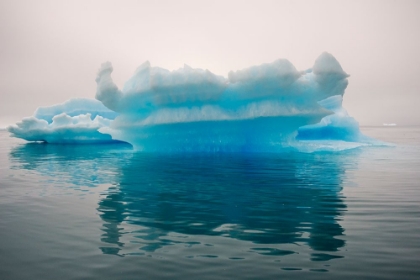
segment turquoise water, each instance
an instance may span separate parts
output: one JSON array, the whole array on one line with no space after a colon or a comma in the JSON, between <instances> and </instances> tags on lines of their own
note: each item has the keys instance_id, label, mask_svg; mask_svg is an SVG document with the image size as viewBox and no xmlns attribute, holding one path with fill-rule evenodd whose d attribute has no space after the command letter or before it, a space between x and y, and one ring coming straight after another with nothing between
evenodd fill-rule
<instances>
[{"instance_id":1,"label":"turquoise water","mask_svg":"<svg viewBox=\"0 0 420 280\"><path fill-rule=\"evenodd\" d=\"M0 279L289 279L420 279L420 127L367 127L362 130L370 136L397 144L393 147L361 148L343 152L310 154L296 153L242 155L238 154L176 155L134 153L129 146L122 145L66 145L30 144L9 137L5 130L0 133Z\"/></svg>"}]
</instances>

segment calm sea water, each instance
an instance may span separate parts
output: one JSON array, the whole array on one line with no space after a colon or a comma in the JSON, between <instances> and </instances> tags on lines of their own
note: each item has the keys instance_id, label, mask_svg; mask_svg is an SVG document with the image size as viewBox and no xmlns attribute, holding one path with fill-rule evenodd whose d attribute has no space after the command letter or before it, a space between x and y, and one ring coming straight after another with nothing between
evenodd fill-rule
<instances>
[{"instance_id":1,"label":"calm sea water","mask_svg":"<svg viewBox=\"0 0 420 280\"><path fill-rule=\"evenodd\" d=\"M371 127L363 129L366 134L397 145L393 147L362 148L344 152L307 154L297 153L247 155L232 154L172 155L135 153L127 146L88 145L84 146L31 144L8 137L8 132L0 131L0 279L289 279L420 279L420 127Z\"/></svg>"}]
</instances>

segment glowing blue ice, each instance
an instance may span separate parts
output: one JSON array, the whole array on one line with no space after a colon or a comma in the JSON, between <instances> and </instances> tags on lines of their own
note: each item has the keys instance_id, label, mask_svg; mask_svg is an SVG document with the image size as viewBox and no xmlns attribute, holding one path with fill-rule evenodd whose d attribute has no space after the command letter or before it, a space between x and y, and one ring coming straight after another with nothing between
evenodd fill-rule
<instances>
[{"instance_id":1,"label":"glowing blue ice","mask_svg":"<svg viewBox=\"0 0 420 280\"><path fill-rule=\"evenodd\" d=\"M270 63L230 72L227 78L216 75L207 70L194 69L186 65L182 68L173 71L151 66L149 62L143 63L120 91L111 78L113 67L109 62L103 64L98 72L96 98L100 101L84 100L72 100L60 105L38 109L34 117L25 119L9 129L13 136L32 141L42 141L60 143L108 142L112 139L130 143L139 151L174 152L269 152L287 149L296 149L304 151L329 150L337 150L360 146L373 141L360 133L358 124L342 107L342 97L348 84L347 75L334 57L324 52L315 62L313 67L305 71L298 71L288 60L280 59Z\"/></svg>"},{"instance_id":2,"label":"glowing blue ice","mask_svg":"<svg viewBox=\"0 0 420 280\"><path fill-rule=\"evenodd\" d=\"M98 84L96 98L104 103L104 105L120 114L112 123L110 127L101 129L104 133L112 134L113 138L128 142L134 145L136 149L144 151L239 151L244 152L275 151L295 146L297 132L300 127L317 123L334 112L320 101L335 96L341 98L348 83L346 74L333 56L324 52L316 61L312 69L300 73L289 61L284 59L238 71L229 73L228 79L215 75L208 70L194 69L188 66L171 72L162 68L151 67L149 61L140 66L132 78L127 81L121 91L113 82L111 76L113 69L110 63L103 64L96 80ZM349 133L359 133L357 124L356 131L348 130Z\"/></svg>"},{"instance_id":3,"label":"glowing blue ice","mask_svg":"<svg viewBox=\"0 0 420 280\"><path fill-rule=\"evenodd\" d=\"M367 140L366 136L360 133L358 124L356 120L348 115L346 111L342 106L342 95L335 95L318 102L324 108L335 113L323 118L319 123L311 125L307 125L299 128L298 131L297 139L304 140L342 140L352 142L359 142Z\"/></svg>"}]
</instances>

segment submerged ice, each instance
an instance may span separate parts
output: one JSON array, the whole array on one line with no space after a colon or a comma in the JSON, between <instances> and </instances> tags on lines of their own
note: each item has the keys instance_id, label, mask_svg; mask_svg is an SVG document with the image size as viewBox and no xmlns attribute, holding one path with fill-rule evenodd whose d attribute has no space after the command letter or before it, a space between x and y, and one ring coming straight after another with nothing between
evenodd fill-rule
<instances>
[{"instance_id":1,"label":"submerged ice","mask_svg":"<svg viewBox=\"0 0 420 280\"><path fill-rule=\"evenodd\" d=\"M299 71L287 60L283 59L237 71L231 71L227 78L213 74L208 70L194 69L186 65L182 68L172 71L157 67L152 67L149 62L143 63L120 90L113 81L111 75L113 68L109 62L103 64L98 72L96 100L73 100L61 105L38 109L34 117L28 118L8 129L13 135L30 141L61 142L96 142L116 140L131 143L137 150L165 152L190 151L194 152L209 151L255 152L262 151L275 151L287 148L296 148L308 141L331 140L336 142L367 143L371 140L360 133L358 124L342 107L342 97L348 84L347 75L334 57L324 52L315 62L312 68L305 71Z\"/></svg>"}]
</instances>

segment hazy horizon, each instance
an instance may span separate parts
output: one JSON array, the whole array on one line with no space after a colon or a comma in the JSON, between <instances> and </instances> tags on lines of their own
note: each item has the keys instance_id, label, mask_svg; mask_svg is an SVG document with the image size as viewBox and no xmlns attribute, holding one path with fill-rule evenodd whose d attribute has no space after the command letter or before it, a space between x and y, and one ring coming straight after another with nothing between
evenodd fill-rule
<instances>
[{"instance_id":1,"label":"hazy horizon","mask_svg":"<svg viewBox=\"0 0 420 280\"><path fill-rule=\"evenodd\" d=\"M148 59L152 65L174 70L187 64L194 68L208 69L218 75L227 76L229 71L270 62L280 58L286 58L300 70L310 68L321 53L327 51L336 57L345 71L350 74L349 85L344 96L344 107L362 125L380 125L384 123L396 123L400 125L420 125L419 97L420 81L416 76L420 69L420 31L420 2L416 1L180 1L44 1L0 1L0 127L5 127L33 114L37 107L54 105L75 97L94 98L96 90L95 76L102 62L111 61L114 66L113 78L119 87L128 80L139 65Z\"/></svg>"}]
</instances>

